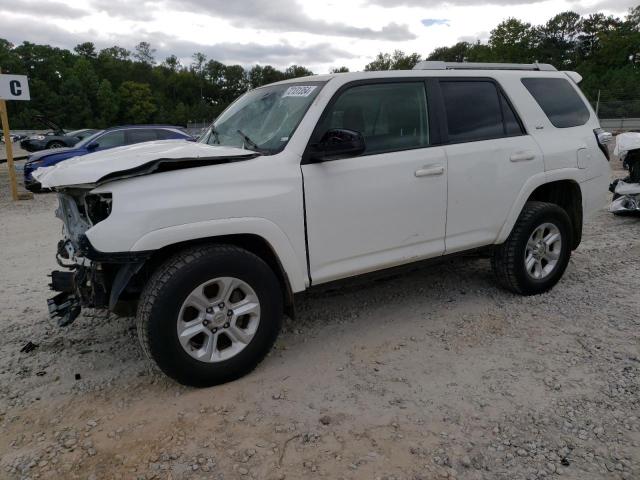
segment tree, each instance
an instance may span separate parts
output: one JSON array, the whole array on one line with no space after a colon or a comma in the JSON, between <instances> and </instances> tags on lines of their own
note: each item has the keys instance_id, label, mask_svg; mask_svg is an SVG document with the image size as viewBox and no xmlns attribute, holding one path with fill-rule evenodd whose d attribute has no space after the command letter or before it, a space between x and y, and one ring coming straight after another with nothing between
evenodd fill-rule
<instances>
[{"instance_id":1,"label":"tree","mask_svg":"<svg viewBox=\"0 0 640 480\"><path fill-rule=\"evenodd\" d=\"M542 27L538 31L538 55L537 60L557 65L561 65L567 68L573 68L578 60L577 38L581 31L582 25L582 18L576 12L563 12L553 17Z\"/></svg>"},{"instance_id":2,"label":"tree","mask_svg":"<svg viewBox=\"0 0 640 480\"><path fill-rule=\"evenodd\" d=\"M120 108L119 103L119 99L113 90L111 84L108 79L103 79L100 84L96 93L97 101L97 113L99 116L99 126L105 128L113 125L117 117Z\"/></svg>"},{"instance_id":3,"label":"tree","mask_svg":"<svg viewBox=\"0 0 640 480\"><path fill-rule=\"evenodd\" d=\"M149 42L143 41L137 44L134 48L135 52L132 56L139 62L148 65L154 65L155 63L154 55L156 50L152 48Z\"/></svg>"},{"instance_id":4,"label":"tree","mask_svg":"<svg viewBox=\"0 0 640 480\"><path fill-rule=\"evenodd\" d=\"M124 48L117 46L112 46L114 47L109 47L101 50L99 56L102 60L107 58L115 60L122 61L128 60L131 56L131 52Z\"/></svg>"},{"instance_id":5,"label":"tree","mask_svg":"<svg viewBox=\"0 0 640 480\"><path fill-rule=\"evenodd\" d=\"M178 71L181 67L181 66L180 62L176 55L169 55L165 60L162 65L169 69L170 71L174 73Z\"/></svg>"},{"instance_id":6,"label":"tree","mask_svg":"<svg viewBox=\"0 0 640 480\"><path fill-rule=\"evenodd\" d=\"M349 72L349 70L346 66L343 66L339 67L334 67L330 69L330 73L344 73Z\"/></svg>"},{"instance_id":7,"label":"tree","mask_svg":"<svg viewBox=\"0 0 640 480\"><path fill-rule=\"evenodd\" d=\"M74 47L74 51L80 56L89 59L96 59L97 57L95 46L92 42L85 42L79 44Z\"/></svg>"},{"instance_id":8,"label":"tree","mask_svg":"<svg viewBox=\"0 0 640 480\"><path fill-rule=\"evenodd\" d=\"M191 68L196 74L201 75L203 74L205 63L207 59L206 55L200 52L197 52L192 55L192 61Z\"/></svg>"},{"instance_id":9,"label":"tree","mask_svg":"<svg viewBox=\"0 0 640 480\"><path fill-rule=\"evenodd\" d=\"M532 29L531 24L522 22L514 18L510 18L500 23L490 34L489 45L496 60L500 62L508 62L523 63L532 62L536 60L534 52L537 38L536 32Z\"/></svg>"},{"instance_id":10,"label":"tree","mask_svg":"<svg viewBox=\"0 0 640 480\"><path fill-rule=\"evenodd\" d=\"M296 65L292 65L285 70L284 74L285 78L295 78L314 75L312 71L304 67Z\"/></svg>"},{"instance_id":11,"label":"tree","mask_svg":"<svg viewBox=\"0 0 640 480\"><path fill-rule=\"evenodd\" d=\"M397 70L411 70L416 64L422 60L422 57L417 53L407 55L403 52L399 50L395 50L392 54L384 53L379 53L374 60L365 66L365 71Z\"/></svg>"},{"instance_id":12,"label":"tree","mask_svg":"<svg viewBox=\"0 0 640 480\"><path fill-rule=\"evenodd\" d=\"M285 78L284 73L279 71L270 65L263 66L257 65L250 69L247 75L249 84L251 88L256 88L263 85L283 80Z\"/></svg>"},{"instance_id":13,"label":"tree","mask_svg":"<svg viewBox=\"0 0 640 480\"><path fill-rule=\"evenodd\" d=\"M149 122L156 110L156 105L154 104L152 92L149 84L130 81L126 81L118 88L118 95L120 99L120 117L124 123L138 124Z\"/></svg>"},{"instance_id":14,"label":"tree","mask_svg":"<svg viewBox=\"0 0 640 480\"><path fill-rule=\"evenodd\" d=\"M95 124L95 120L87 92L82 83L76 75L71 74L66 77L62 83L60 92L65 101L66 107L60 116L54 114L58 112L47 112L49 116L54 115L66 128L84 128L91 127Z\"/></svg>"},{"instance_id":15,"label":"tree","mask_svg":"<svg viewBox=\"0 0 640 480\"><path fill-rule=\"evenodd\" d=\"M453 62L463 62L468 60L471 48L471 45L467 42L459 42L450 47L440 47L435 49L427 58L427 60Z\"/></svg>"}]
</instances>

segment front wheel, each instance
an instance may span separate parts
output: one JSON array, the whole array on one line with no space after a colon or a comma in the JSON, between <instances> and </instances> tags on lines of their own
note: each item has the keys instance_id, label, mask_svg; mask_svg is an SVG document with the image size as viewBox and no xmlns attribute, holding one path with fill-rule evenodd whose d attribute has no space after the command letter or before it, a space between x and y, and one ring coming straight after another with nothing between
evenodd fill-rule
<instances>
[{"instance_id":1,"label":"front wheel","mask_svg":"<svg viewBox=\"0 0 640 480\"><path fill-rule=\"evenodd\" d=\"M524 295L535 295L550 290L561 278L567 266L571 254L572 236L571 222L565 210L554 204L536 201L531 201L526 203L511 233L505 242L496 248L492 260L493 270L500 284L510 291Z\"/></svg>"},{"instance_id":2,"label":"front wheel","mask_svg":"<svg viewBox=\"0 0 640 480\"><path fill-rule=\"evenodd\" d=\"M55 149L64 148L65 146L65 144L61 142L57 141L54 141L47 144L47 149Z\"/></svg>"},{"instance_id":3,"label":"front wheel","mask_svg":"<svg viewBox=\"0 0 640 480\"><path fill-rule=\"evenodd\" d=\"M252 371L267 354L275 341L280 329L283 315L283 297L277 277L264 261L250 252L233 246L211 245L186 249L170 259L155 272L142 293L137 314L138 335L145 352L165 374L185 385L200 387L206 387L234 380Z\"/></svg>"}]
</instances>

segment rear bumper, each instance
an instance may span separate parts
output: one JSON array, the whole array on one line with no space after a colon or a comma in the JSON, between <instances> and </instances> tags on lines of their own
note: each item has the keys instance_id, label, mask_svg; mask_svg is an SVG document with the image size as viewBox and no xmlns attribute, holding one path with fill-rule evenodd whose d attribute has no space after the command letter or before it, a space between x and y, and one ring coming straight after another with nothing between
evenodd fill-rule
<instances>
[{"instance_id":1,"label":"rear bumper","mask_svg":"<svg viewBox=\"0 0 640 480\"><path fill-rule=\"evenodd\" d=\"M583 202L583 217L586 221L590 219L599 211L604 210L610 198L609 185L611 180L608 175L602 175L586 181L580 184Z\"/></svg>"}]
</instances>

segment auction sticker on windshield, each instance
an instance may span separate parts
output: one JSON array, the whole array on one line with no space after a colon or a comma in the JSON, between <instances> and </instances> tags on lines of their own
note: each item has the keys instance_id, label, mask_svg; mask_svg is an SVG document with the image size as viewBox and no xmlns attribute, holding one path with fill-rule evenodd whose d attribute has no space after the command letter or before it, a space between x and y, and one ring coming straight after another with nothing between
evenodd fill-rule
<instances>
[{"instance_id":1,"label":"auction sticker on windshield","mask_svg":"<svg viewBox=\"0 0 640 480\"><path fill-rule=\"evenodd\" d=\"M283 97L306 97L310 95L316 88L316 86L291 86L284 92Z\"/></svg>"}]
</instances>

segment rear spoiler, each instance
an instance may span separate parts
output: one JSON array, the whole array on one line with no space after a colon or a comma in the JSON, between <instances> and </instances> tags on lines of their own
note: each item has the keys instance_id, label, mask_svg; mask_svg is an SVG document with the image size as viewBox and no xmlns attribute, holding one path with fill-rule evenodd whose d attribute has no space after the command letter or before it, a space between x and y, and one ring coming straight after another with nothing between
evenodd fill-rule
<instances>
[{"instance_id":1,"label":"rear spoiler","mask_svg":"<svg viewBox=\"0 0 640 480\"><path fill-rule=\"evenodd\" d=\"M563 71L569 78L577 84L578 84L582 81L583 77L578 73L574 71Z\"/></svg>"}]
</instances>

